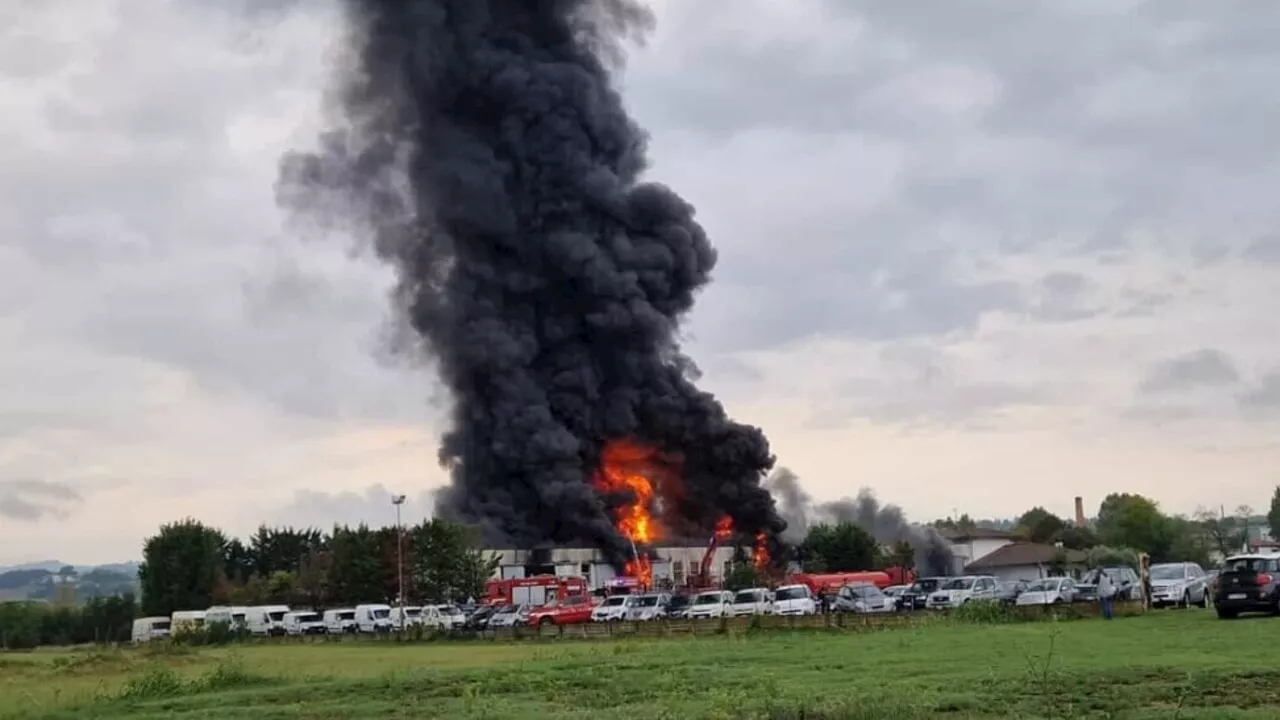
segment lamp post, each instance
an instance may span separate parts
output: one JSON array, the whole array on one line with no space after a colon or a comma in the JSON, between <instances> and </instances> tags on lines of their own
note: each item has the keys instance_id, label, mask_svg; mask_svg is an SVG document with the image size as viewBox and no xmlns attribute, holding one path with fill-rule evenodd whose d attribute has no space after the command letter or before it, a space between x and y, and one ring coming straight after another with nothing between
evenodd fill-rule
<instances>
[{"instance_id":1,"label":"lamp post","mask_svg":"<svg viewBox=\"0 0 1280 720\"><path fill-rule=\"evenodd\" d=\"M395 508L397 536L397 569L399 620L400 631L403 632L405 627L403 569L403 531L401 521L401 508L407 497L402 495L393 495L391 501Z\"/></svg>"}]
</instances>

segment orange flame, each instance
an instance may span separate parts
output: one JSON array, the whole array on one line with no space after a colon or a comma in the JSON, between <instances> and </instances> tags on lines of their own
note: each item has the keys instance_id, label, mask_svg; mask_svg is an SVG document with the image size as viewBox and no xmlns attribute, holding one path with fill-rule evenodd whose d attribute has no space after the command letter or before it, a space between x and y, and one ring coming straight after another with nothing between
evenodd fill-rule
<instances>
[{"instance_id":1,"label":"orange flame","mask_svg":"<svg viewBox=\"0 0 1280 720\"><path fill-rule=\"evenodd\" d=\"M655 493L654 477L661 477L662 470L656 450L631 441L617 440L607 443L602 452L600 468L595 475L594 484L601 492L613 494L628 494L631 499L629 503L615 509L615 526L621 535L637 546L649 545L661 536L660 529L650 510ZM652 586L652 566L649 557L639 555L626 563L624 571L627 576L634 577L646 588Z\"/></svg>"},{"instance_id":2,"label":"orange flame","mask_svg":"<svg viewBox=\"0 0 1280 720\"><path fill-rule=\"evenodd\" d=\"M771 558L768 550L767 535L763 532L757 533L753 557L754 564L757 569L762 569L769 565Z\"/></svg>"},{"instance_id":3,"label":"orange flame","mask_svg":"<svg viewBox=\"0 0 1280 720\"><path fill-rule=\"evenodd\" d=\"M722 540L727 538L733 533L733 520L727 515L720 518L716 525L714 535L717 540Z\"/></svg>"}]
</instances>

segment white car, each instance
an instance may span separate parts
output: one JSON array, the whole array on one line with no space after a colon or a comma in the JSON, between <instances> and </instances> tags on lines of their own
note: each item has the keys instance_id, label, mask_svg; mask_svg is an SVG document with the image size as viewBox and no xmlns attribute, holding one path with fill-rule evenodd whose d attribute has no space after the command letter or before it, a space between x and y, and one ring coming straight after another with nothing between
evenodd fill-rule
<instances>
[{"instance_id":1,"label":"white car","mask_svg":"<svg viewBox=\"0 0 1280 720\"><path fill-rule=\"evenodd\" d=\"M326 626L321 615L313 611L305 610L293 610L284 614L283 619L283 624L286 634L292 636L326 634Z\"/></svg>"},{"instance_id":2,"label":"white car","mask_svg":"<svg viewBox=\"0 0 1280 720\"><path fill-rule=\"evenodd\" d=\"M689 605L686 616L690 619L704 619L731 616L731 610L734 593L727 591L706 591L695 595Z\"/></svg>"},{"instance_id":3,"label":"white car","mask_svg":"<svg viewBox=\"0 0 1280 720\"><path fill-rule=\"evenodd\" d=\"M926 604L927 609L945 609L959 606L975 600L993 600L999 584L994 576L963 576L950 579L942 583L936 591L930 594Z\"/></svg>"},{"instance_id":4,"label":"white car","mask_svg":"<svg viewBox=\"0 0 1280 720\"><path fill-rule=\"evenodd\" d=\"M634 606L634 602L637 596L631 595L615 595L605 599L592 610L591 617L592 622L615 622L625 620L628 611Z\"/></svg>"},{"instance_id":5,"label":"white car","mask_svg":"<svg viewBox=\"0 0 1280 720\"><path fill-rule=\"evenodd\" d=\"M787 616L802 615L815 615L818 611L818 604L808 586L801 584L780 587L774 592L773 613L777 615Z\"/></svg>"},{"instance_id":6,"label":"white car","mask_svg":"<svg viewBox=\"0 0 1280 720\"><path fill-rule=\"evenodd\" d=\"M1038 580L1030 584L1017 597L1015 603L1018 606L1047 605L1074 602L1077 593L1073 579L1062 577L1055 577Z\"/></svg>"},{"instance_id":7,"label":"white car","mask_svg":"<svg viewBox=\"0 0 1280 720\"><path fill-rule=\"evenodd\" d=\"M667 605L670 601L671 595L664 593L635 596L634 601L628 609L626 619L633 622L654 620L665 617Z\"/></svg>"},{"instance_id":8,"label":"white car","mask_svg":"<svg viewBox=\"0 0 1280 720\"><path fill-rule=\"evenodd\" d=\"M131 636L132 642L136 644L166 638L170 635L172 624L171 618L158 616L134 619Z\"/></svg>"},{"instance_id":9,"label":"white car","mask_svg":"<svg viewBox=\"0 0 1280 720\"><path fill-rule=\"evenodd\" d=\"M766 588L752 588L739 591L734 595L730 612L731 617L772 614L773 610L773 593Z\"/></svg>"},{"instance_id":10,"label":"white car","mask_svg":"<svg viewBox=\"0 0 1280 720\"><path fill-rule=\"evenodd\" d=\"M455 605L447 604L433 606L439 613L442 622L441 627L448 628L460 628L465 624L466 616L460 607Z\"/></svg>"},{"instance_id":11,"label":"white car","mask_svg":"<svg viewBox=\"0 0 1280 720\"><path fill-rule=\"evenodd\" d=\"M356 620L356 610L353 608L327 609L322 616L328 634L356 633L359 629Z\"/></svg>"},{"instance_id":12,"label":"white car","mask_svg":"<svg viewBox=\"0 0 1280 720\"><path fill-rule=\"evenodd\" d=\"M490 619L487 628L507 628L527 624L527 618L532 608L529 604L511 605L502 606Z\"/></svg>"},{"instance_id":13,"label":"white car","mask_svg":"<svg viewBox=\"0 0 1280 720\"><path fill-rule=\"evenodd\" d=\"M391 606L383 603L357 605L355 609L356 614L355 618L359 632L364 633L390 633L394 628L391 618Z\"/></svg>"}]
</instances>

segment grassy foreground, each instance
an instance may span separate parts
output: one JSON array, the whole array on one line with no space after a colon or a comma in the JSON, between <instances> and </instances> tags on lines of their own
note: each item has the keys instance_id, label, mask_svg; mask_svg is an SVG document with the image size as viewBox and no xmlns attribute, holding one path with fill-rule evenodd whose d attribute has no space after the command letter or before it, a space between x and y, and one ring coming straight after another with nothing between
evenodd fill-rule
<instances>
[{"instance_id":1,"label":"grassy foreground","mask_svg":"<svg viewBox=\"0 0 1280 720\"><path fill-rule=\"evenodd\" d=\"M0 656L0 717L133 718L535 718L939 718L1019 717L1024 718L1272 718L1280 716L1280 671L1270 638L1280 633L1280 620L1265 618L1220 622L1209 611L1164 611L1136 618L994 625L949 625L868 632L769 631L750 635L585 641L545 641L398 644L394 643L268 644L209 649L47 651Z\"/></svg>"}]
</instances>

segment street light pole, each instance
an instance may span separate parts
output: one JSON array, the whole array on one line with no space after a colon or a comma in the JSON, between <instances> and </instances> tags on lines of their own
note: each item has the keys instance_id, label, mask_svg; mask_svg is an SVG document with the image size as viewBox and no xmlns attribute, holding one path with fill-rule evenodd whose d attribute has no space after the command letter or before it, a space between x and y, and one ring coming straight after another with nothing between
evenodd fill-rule
<instances>
[{"instance_id":1,"label":"street light pole","mask_svg":"<svg viewBox=\"0 0 1280 720\"><path fill-rule=\"evenodd\" d=\"M395 506L397 537L397 568L399 620L400 630L402 634L405 628L403 568L403 531L401 521L401 507L406 499L406 495L394 495L391 502Z\"/></svg>"}]
</instances>

